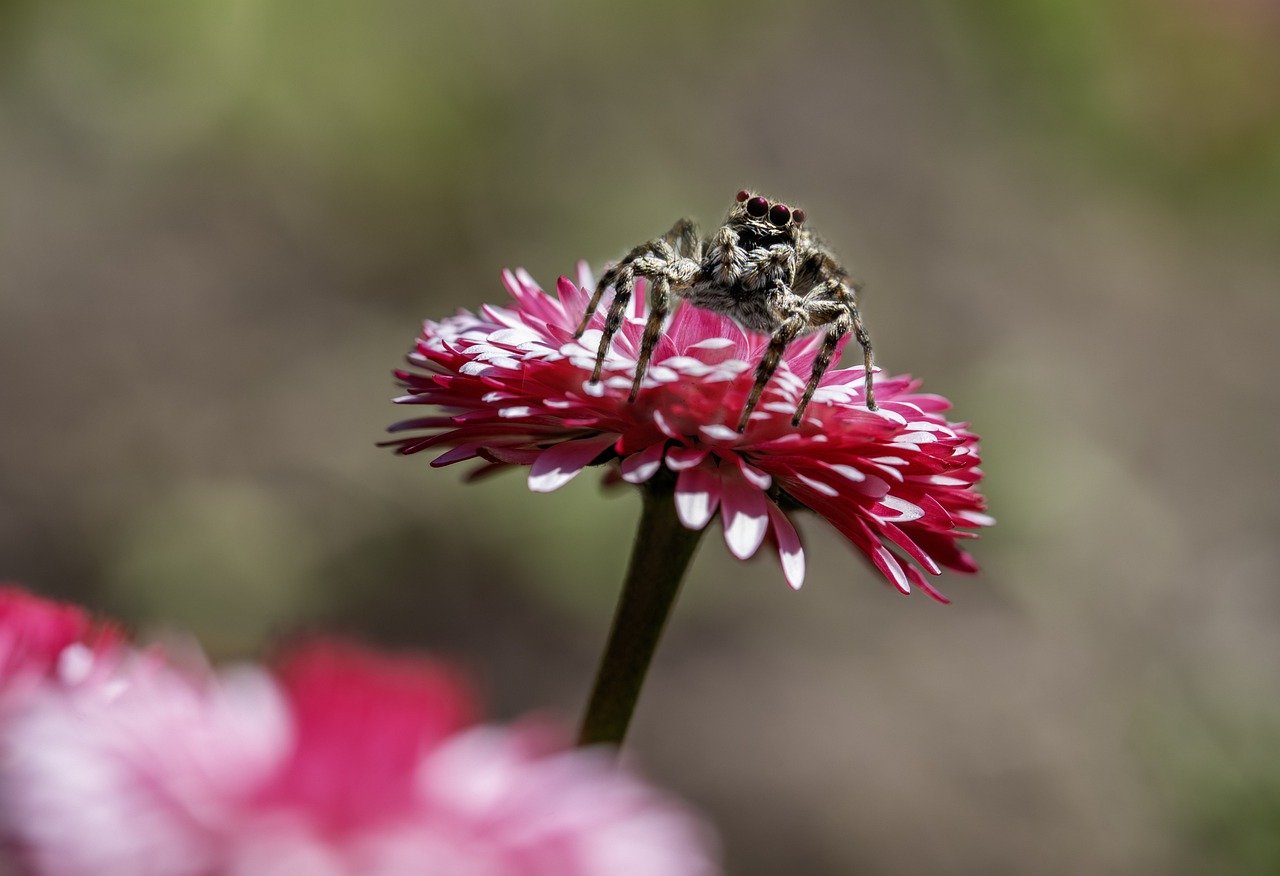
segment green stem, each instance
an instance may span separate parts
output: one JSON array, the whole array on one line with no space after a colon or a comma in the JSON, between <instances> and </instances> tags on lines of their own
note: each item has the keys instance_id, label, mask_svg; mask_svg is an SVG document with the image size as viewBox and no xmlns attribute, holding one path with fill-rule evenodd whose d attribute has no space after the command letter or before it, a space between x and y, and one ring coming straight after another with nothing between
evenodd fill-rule
<instances>
[{"instance_id":1,"label":"green stem","mask_svg":"<svg viewBox=\"0 0 1280 876\"><path fill-rule=\"evenodd\" d=\"M674 500L674 476L662 470L643 490L644 504L628 568L608 640L582 724L578 745L583 746L602 743L620 745L627 731L647 671L665 623L702 533L684 528L677 517Z\"/></svg>"}]
</instances>

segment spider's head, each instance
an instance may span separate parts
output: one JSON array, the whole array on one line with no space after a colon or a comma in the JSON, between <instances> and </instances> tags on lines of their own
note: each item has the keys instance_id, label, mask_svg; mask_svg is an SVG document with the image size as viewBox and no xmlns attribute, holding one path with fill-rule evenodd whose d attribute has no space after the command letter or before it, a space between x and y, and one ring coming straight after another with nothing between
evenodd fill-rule
<instances>
[{"instance_id":1,"label":"spider's head","mask_svg":"<svg viewBox=\"0 0 1280 876\"><path fill-rule=\"evenodd\" d=\"M753 236L764 242L780 242L784 240L794 240L806 217L802 209L794 209L781 202L772 202L759 194L746 190L738 191L735 204L730 208L726 223L739 229L754 232Z\"/></svg>"}]
</instances>

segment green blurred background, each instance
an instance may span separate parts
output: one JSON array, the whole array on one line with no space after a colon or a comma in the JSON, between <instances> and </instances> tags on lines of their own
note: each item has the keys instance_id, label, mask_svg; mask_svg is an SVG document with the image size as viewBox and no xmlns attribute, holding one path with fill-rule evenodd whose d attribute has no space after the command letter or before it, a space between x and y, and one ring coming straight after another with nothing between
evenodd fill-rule
<instances>
[{"instance_id":1,"label":"green blurred background","mask_svg":"<svg viewBox=\"0 0 1280 876\"><path fill-rule=\"evenodd\" d=\"M622 572L638 499L582 478L554 495L530 495L518 473L464 488L457 469L435 470L373 447L396 411L391 376L423 318L504 298L497 272L522 264L547 285L582 257L598 265L688 213L714 223L739 187L755 186L801 206L867 283L864 307L883 366L920 375L984 436L986 489L999 524L976 547L983 575L943 579L954 606L897 597L819 520L801 521L812 564L804 591L789 593L771 559L736 564L713 536L703 546L641 704L633 747L655 777L703 806L722 829L733 874L1280 872L1280 492L1276 491L1280 284L1280 8L1273 0L905 0L901 2L363 2L219 0L9 3L0 4L0 575L119 614L144 631L191 628L218 658L256 656L283 634L323 627L448 654L473 666L498 718L542 707L572 719L584 699Z\"/></svg>"}]
</instances>

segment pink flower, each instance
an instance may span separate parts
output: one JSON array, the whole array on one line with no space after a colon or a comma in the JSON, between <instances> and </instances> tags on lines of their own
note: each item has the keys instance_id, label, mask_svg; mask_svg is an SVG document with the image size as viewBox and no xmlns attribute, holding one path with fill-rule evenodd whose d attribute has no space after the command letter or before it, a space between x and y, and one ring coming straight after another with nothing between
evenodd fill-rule
<instances>
[{"instance_id":1,"label":"pink flower","mask_svg":"<svg viewBox=\"0 0 1280 876\"><path fill-rule=\"evenodd\" d=\"M6 755L0 765L0 841L20 865L18 872L42 876L78 876L82 874L179 876L230 872L225 868L246 803L287 754L290 728L281 697L269 677L260 671L245 671L214 678L182 673L162 663L131 654L108 679L75 687L47 686L0 724L0 748Z\"/></svg>"},{"instance_id":2,"label":"pink flower","mask_svg":"<svg viewBox=\"0 0 1280 876\"><path fill-rule=\"evenodd\" d=\"M114 625L94 619L79 606L43 599L13 585L0 585L0 703L10 702L32 688L52 679L73 683L82 679L95 661L112 655L121 649L124 639L122 631Z\"/></svg>"},{"instance_id":3,"label":"pink flower","mask_svg":"<svg viewBox=\"0 0 1280 876\"><path fill-rule=\"evenodd\" d=\"M479 316L465 311L439 322L427 321L409 360L415 369L395 372L408 393L396 402L440 407L441 413L399 422L390 431L415 433L386 443L404 455L441 448L433 467L479 458L473 477L515 465L530 465L529 488L542 492L558 489L591 464L606 464L626 482L643 484L664 469L674 475L676 511L686 528L701 529L719 511L728 548L737 558L749 559L767 538L776 546L787 582L798 588L804 577L804 554L789 512L806 507L830 521L900 592L909 593L912 583L945 603L921 572L976 571L975 561L956 542L993 522L976 487L981 478L977 436L941 415L951 406L944 397L916 392L920 383L904 376L876 378L877 412L865 408L862 367L828 370L799 428L789 425L821 341L821 334L792 344L743 434L734 429L768 338L747 332L728 318L682 303L665 329L636 403L627 402L647 307L642 280L635 293L631 315L616 336L600 384L589 384L603 316L598 314L581 340L572 338L594 282L582 264L577 284L561 277L555 298L544 293L524 271L503 273L514 307L482 306Z\"/></svg>"},{"instance_id":4,"label":"pink flower","mask_svg":"<svg viewBox=\"0 0 1280 876\"><path fill-rule=\"evenodd\" d=\"M291 652L272 672L251 667L222 673L180 669L135 652L123 652L109 675L74 687L48 682L0 720L0 845L24 872L36 874L354 874L429 874L433 876L598 876L660 874L707 876L718 872L713 842L701 822L686 809L595 753L569 751L538 728L476 727L471 696L453 672L418 658L380 656L348 645L319 642Z\"/></svg>"},{"instance_id":5,"label":"pink flower","mask_svg":"<svg viewBox=\"0 0 1280 876\"><path fill-rule=\"evenodd\" d=\"M686 811L596 753L565 751L557 735L535 724L515 729L470 726L475 706L454 674L421 660L374 655L348 646L318 643L293 654L278 673L295 724L293 744L282 770L251 804L251 827L238 833L236 873L424 873L454 876L593 876L597 874L709 874L717 872L704 828Z\"/></svg>"},{"instance_id":6,"label":"pink flower","mask_svg":"<svg viewBox=\"0 0 1280 876\"><path fill-rule=\"evenodd\" d=\"M434 748L475 721L478 711L461 679L442 668L414 658L397 658L374 654L347 644L317 643L287 655L276 671L294 726L292 750L286 765L254 802L256 806L302 809L324 830L341 831L406 810L416 794L413 775L423 750ZM353 745L353 740L368 740L369 744Z\"/></svg>"}]
</instances>

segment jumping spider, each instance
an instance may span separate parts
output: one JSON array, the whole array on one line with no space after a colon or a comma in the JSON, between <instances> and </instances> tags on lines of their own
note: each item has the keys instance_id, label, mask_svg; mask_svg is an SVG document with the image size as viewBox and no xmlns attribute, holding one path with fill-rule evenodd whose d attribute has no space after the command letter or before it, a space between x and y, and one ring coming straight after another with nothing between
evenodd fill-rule
<instances>
[{"instance_id":1,"label":"jumping spider","mask_svg":"<svg viewBox=\"0 0 1280 876\"><path fill-rule=\"evenodd\" d=\"M616 289L605 323L591 382L598 382L612 337L621 325L638 275L650 279L649 312L629 399L634 403L665 320L674 307L676 295L695 305L733 318L750 330L771 335L771 341L755 372L755 380L736 429L742 433L771 376L780 364L786 347L797 337L826 327L826 333L803 395L791 421L796 427L831 362L840 338L852 329L864 353L866 407L875 410L872 369L872 346L854 299L859 289L818 236L803 228L805 213L746 190L739 192L721 227L711 236L703 239L692 219L680 219L664 236L638 245L601 277L575 335L582 336L609 285Z\"/></svg>"}]
</instances>

